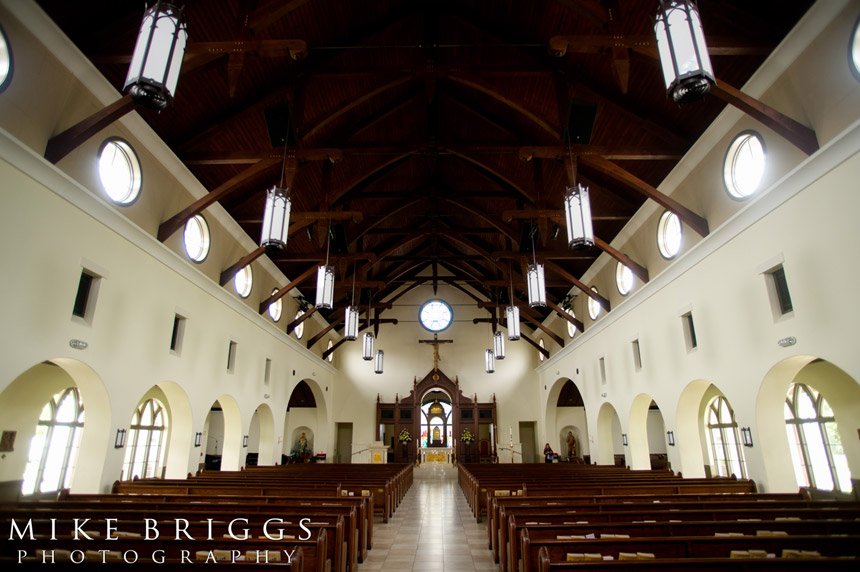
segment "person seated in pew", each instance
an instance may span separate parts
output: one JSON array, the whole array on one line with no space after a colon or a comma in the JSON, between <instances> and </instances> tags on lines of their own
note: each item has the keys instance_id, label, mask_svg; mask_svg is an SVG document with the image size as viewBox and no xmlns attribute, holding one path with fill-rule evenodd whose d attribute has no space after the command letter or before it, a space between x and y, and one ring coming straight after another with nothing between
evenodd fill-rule
<instances>
[{"instance_id":1,"label":"person seated in pew","mask_svg":"<svg viewBox=\"0 0 860 572\"><path fill-rule=\"evenodd\" d=\"M552 463L554 459L555 455L549 443L546 443L543 451L545 459L545 463Z\"/></svg>"}]
</instances>

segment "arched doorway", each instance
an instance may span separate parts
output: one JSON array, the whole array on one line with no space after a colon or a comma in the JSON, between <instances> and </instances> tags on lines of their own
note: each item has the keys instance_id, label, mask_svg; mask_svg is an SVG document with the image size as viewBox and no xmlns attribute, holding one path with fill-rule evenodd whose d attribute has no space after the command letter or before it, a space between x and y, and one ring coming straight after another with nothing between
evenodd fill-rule
<instances>
[{"instance_id":1,"label":"arched doorway","mask_svg":"<svg viewBox=\"0 0 860 572\"><path fill-rule=\"evenodd\" d=\"M775 491L796 491L799 486L845 489L851 477L860 474L860 446L852 433L856 425L854 421L860 417L860 386L857 381L832 362L810 356L798 356L778 362L766 375L759 390L756 403L756 427L752 437L755 445L768 443L761 451L770 488ZM795 419L791 420L789 412L792 408Z\"/></svg>"},{"instance_id":2,"label":"arched doorway","mask_svg":"<svg viewBox=\"0 0 860 572\"><path fill-rule=\"evenodd\" d=\"M632 469L653 469L664 468L668 467L665 428L662 414L655 401L648 394L640 394L633 400L629 417L628 440L628 447L630 455L630 465Z\"/></svg>"},{"instance_id":3,"label":"arched doorway","mask_svg":"<svg viewBox=\"0 0 860 572\"><path fill-rule=\"evenodd\" d=\"M56 485L59 489L69 485L72 492L89 493L99 492L110 441L113 437L111 426L112 416L108 394L103 382L91 368L82 362L66 358L58 358L35 365L17 377L0 394L0 408L3 412L3 431L16 431L13 451L5 453L6 457L0 468L0 481L18 481L22 479L27 466L40 418L46 406L59 394L70 388L75 388L84 414L77 440L77 453L70 463L64 462L61 474L57 474ZM37 485L33 490L40 491L43 487ZM48 441L43 446L51 446Z\"/></svg>"},{"instance_id":4,"label":"arched doorway","mask_svg":"<svg viewBox=\"0 0 860 572\"><path fill-rule=\"evenodd\" d=\"M597 463L603 465L610 465L625 466L625 456L622 430L619 417L614 407L609 403L603 403L598 413L597 426L598 448L596 458Z\"/></svg>"},{"instance_id":5,"label":"arched doorway","mask_svg":"<svg viewBox=\"0 0 860 572\"><path fill-rule=\"evenodd\" d=\"M274 464L274 418L270 407L266 404L261 404L255 411L252 417L248 433L249 439L245 462L245 466L268 465Z\"/></svg>"},{"instance_id":6,"label":"arched doorway","mask_svg":"<svg viewBox=\"0 0 860 572\"><path fill-rule=\"evenodd\" d=\"M313 379L305 379L298 382L291 392L284 421L281 460L283 464L313 459L317 453L321 453L329 437L324 394L322 389ZM345 442L339 445L343 449L340 462L349 462L351 454L352 445L350 436L350 443ZM305 441L300 443L301 433L305 433Z\"/></svg>"},{"instance_id":7,"label":"arched doorway","mask_svg":"<svg viewBox=\"0 0 860 572\"><path fill-rule=\"evenodd\" d=\"M433 389L425 394L421 400L419 424L420 422L419 438L420 447L448 447L453 445L453 430L452 405L450 396L445 392L439 389Z\"/></svg>"},{"instance_id":8,"label":"arched doorway","mask_svg":"<svg viewBox=\"0 0 860 572\"><path fill-rule=\"evenodd\" d=\"M590 464L590 456L586 413L581 393L575 383L570 378L563 378L556 381L549 393L547 407L547 439L562 461Z\"/></svg>"},{"instance_id":9,"label":"arched doorway","mask_svg":"<svg viewBox=\"0 0 860 572\"><path fill-rule=\"evenodd\" d=\"M204 469L209 470L238 470L242 456L244 434L242 430L241 416L238 405L232 396L224 395L216 400L211 407L204 423L203 443L205 444Z\"/></svg>"}]
</instances>

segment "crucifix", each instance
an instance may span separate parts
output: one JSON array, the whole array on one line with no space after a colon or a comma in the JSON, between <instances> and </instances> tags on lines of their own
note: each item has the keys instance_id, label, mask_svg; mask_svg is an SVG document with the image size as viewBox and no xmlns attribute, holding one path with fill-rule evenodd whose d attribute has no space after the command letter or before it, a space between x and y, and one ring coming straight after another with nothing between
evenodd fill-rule
<instances>
[{"instance_id":1,"label":"crucifix","mask_svg":"<svg viewBox=\"0 0 860 572\"><path fill-rule=\"evenodd\" d=\"M438 334L434 334L434 338L431 340L424 339L422 340L417 340L421 343L431 344L433 347L433 359L434 363L433 368L438 371L438 364L440 360L439 351L439 345L445 343L453 343L453 339L438 339Z\"/></svg>"}]
</instances>

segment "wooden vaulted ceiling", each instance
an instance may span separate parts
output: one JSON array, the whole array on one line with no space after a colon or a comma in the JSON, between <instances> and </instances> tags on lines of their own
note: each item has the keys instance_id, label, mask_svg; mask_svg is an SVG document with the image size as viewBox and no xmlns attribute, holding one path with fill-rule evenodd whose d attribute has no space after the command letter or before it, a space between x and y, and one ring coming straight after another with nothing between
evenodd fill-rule
<instances>
[{"instance_id":1,"label":"wooden vaulted ceiling","mask_svg":"<svg viewBox=\"0 0 860 572\"><path fill-rule=\"evenodd\" d=\"M534 245L538 258L546 261L549 309L523 311L533 327L555 309L602 250L568 251L561 201L571 175L590 187L595 233L606 247L726 104L715 96L680 108L667 98L652 36L656 0L379 0L188 0L185 4L190 38L174 105L161 113L138 111L253 240L259 241L265 190L284 177L290 182L293 211L288 248L267 254L312 302L315 284L311 270L326 258L327 240L336 274L335 310L326 318L339 325L355 277L357 301L384 303L402 286L429 282L465 288L495 316L495 305L508 303L511 282L515 300L527 305L523 274ZM809 0L699 0L716 76L730 86L741 87L813 2ZM140 1L93 0L85 7L66 0L39 0L40 5L116 87L121 89L142 14ZM161 225L161 240L178 230L194 209L187 209ZM225 270L222 282L262 249ZM287 133L286 170L283 141L278 136Z\"/></svg>"}]
</instances>

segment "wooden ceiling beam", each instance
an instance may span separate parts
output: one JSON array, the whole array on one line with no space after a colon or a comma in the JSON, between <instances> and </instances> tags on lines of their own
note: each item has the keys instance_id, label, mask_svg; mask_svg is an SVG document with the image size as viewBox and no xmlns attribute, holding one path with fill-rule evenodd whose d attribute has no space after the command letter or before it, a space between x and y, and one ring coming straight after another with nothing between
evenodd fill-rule
<instances>
[{"instance_id":1,"label":"wooden ceiling beam","mask_svg":"<svg viewBox=\"0 0 860 572\"><path fill-rule=\"evenodd\" d=\"M483 220L489 224L499 232L511 240L514 245L519 245L519 240L516 236L516 232L514 228L510 227L504 223L496 220L487 214L479 207L465 201L448 196L439 196L440 199L446 201Z\"/></svg>"},{"instance_id":2,"label":"wooden ceiling beam","mask_svg":"<svg viewBox=\"0 0 860 572\"><path fill-rule=\"evenodd\" d=\"M560 134L545 120L524 106L516 102L502 93L490 84L477 77L452 74L448 74L448 80L484 94L514 111L542 130L549 135L555 140L561 140Z\"/></svg>"},{"instance_id":3,"label":"wooden ceiling beam","mask_svg":"<svg viewBox=\"0 0 860 572\"><path fill-rule=\"evenodd\" d=\"M547 306L556 312L556 314L572 324L581 332L584 332L584 326L583 322L576 318L568 312L553 302L547 299Z\"/></svg>"},{"instance_id":4,"label":"wooden ceiling beam","mask_svg":"<svg viewBox=\"0 0 860 572\"><path fill-rule=\"evenodd\" d=\"M194 151L181 154L180 159L187 165L198 165L202 166L211 165L254 164L262 160L282 160L284 153L283 147L255 150L209 151ZM342 161L344 157L344 150L335 148L299 148L292 151L297 160L304 162L311 161L327 161L334 163Z\"/></svg>"},{"instance_id":5,"label":"wooden ceiling beam","mask_svg":"<svg viewBox=\"0 0 860 572\"><path fill-rule=\"evenodd\" d=\"M286 333L289 334L298 326L317 312L317 306L312 306L300 316L295 319L286 326Z\"/></svg>"},{"instance_id":6,"label":"wooden ceiling beam","mask_svg":"<svg viewBox=\"0 0 860 572\"><path fill-rule=\"evenodd\" d=\"M539 258L558 260L594 260L597 256L586 251L576 251L568 249L560 250L540 250L536 253ZM489 254L494 259L511 259L515 260L525 255L530 254L518 250L514 251L495 251Z\"/></svg>"},{"instance_id":7,"label":"wooden ceiling beam","mask_svg":"<svg viewBox=\"0 0 860 572\"><path fill-rule=\"evenodd\" d=\"M494 168L488 165L483 161L452 148L445 149L448 153L461 159L467 163L473 166L480 172L495 182L500 184L515 191L521 195L531 203L535 203L535 197L520 185L514 182Z\"/></svg>"},{"instance_id":8,"label":"wooden ceiling beam","mask_svg":"<svg viewBox=\"0 0 860 572\"><path fill-rule=\"evenodd\" d=\"M245 182L267 171L279 164L278 158L260 161L231 178L165 221L160 224L157 236L158 240L163 242L175 232L184 226L187 221L207 208L236 190ZM297 167L297 160L288 158L286 166L286 176L289 180L286 186L291 186Z\"/></svg>"},{"instance_id":9,"label":"wooden ceiling beam","mask_svg":"<svg viewBox=\"0 0 860 572\"><path fill-rule=\"evenodd\" d=\"M279 289L274 293L262 302L259 304L259 314L263 314L267 310L270 305L281 298L294 288L303 283L317 272L318 265L313 265L306 270L300 275L285 286Z\"/></svg>"},{"instance_id":10,"label":"wooden ceiling beam","mask_svg":"<svg viewBox=\"0 0 860 572\"><path fill-rule=\"evenodd\" d=\"M560 35L551 37L549 43L549 50L554 56L562 57L570 53L583 54L601 53L618 48L622 48L635 51L642 54L657 57L656 39L654 35ZM709 56L766 56L772 51L774 46L754 43L735 38L709 36L707 39Z\"/></svg>"},{"instance_id":11,"label":"wooden ceiling beam","mask_svg":"<svg viewBox=\"0 0 860 572\"><path fill-rule=\"evenodd\" d=\"M365 93L359 97L353 99L347 104L338 106L333 112L319 121L314 125L308 129L301 135L301 139L305 141L309 140L321 130L342 116L382 94L414 80L412 74L404 77L400 77L396 79Z\"/></svg>"},{"instance_id":12,"label":"wooden ceiling beam","mask_svg":"<svg viewBox=\"0 0 860 572\"><path fill-rule=\"evenodd\" d=\"M602 146L577 144L569 147L559 146L541 146L521 147L519 151L520 160L529 161L535 158L545 159L568 160L570 156L581 156L596 155L611 160L620 160L631 161L636 160L649 161L654 160L677 161L683 157L684 149L666 147L662 149L652 146L648 148L631 148L617 147L617 148Z\"/></svg>"},{"instance_id":13,"label":"wooden ceiling beam","mask_svg":"<svg viewBox=\"0 0 860 572\"><path fill-rule=\"evenodd\" d=\"M555 263L538 256L538 259L545 265L546 269L551 271L569 281L587 295L596 301L608 312L611 308L609 300L593 290L563 268Z\"/></svg>"},{"instance_id":14,"label":"wooden ceiling beam","mask_svg":"<svg viewBox=\"0 0 860 572\"><path fill-rule=\"evenodd\" d=\"M650 279L648 269L636 262L627 255L612 246L595 235L594 239L595 245L625 266L644 283L648 283Z\"/></svg>"},{"instance_id":15,"label":"wooden ceiling beam","mask_svg":"<svg viewBox=\"0 0 860 572\"><path fill-rule=\"evenodd\" d=\"M137 105L130 95L125 95L112 103L83 120L60 133L51 137L47 143L44 155L45 159L51 163L55 164L99 131L130 112L136 109Z\"/></svg>"},{"instance_id":16,"label":"wooden ceiling beam","mask_svg":"<svg viewBox=\"0 0 860 572\"><path fill-rule=\"evenodd\" d=\"M563 209L522 209L518 210L512 209L502 211L502 218L505 222L509 222L514 219L527 219L546 218L561 223L565 223L565 214ZM601 221L627 221L631 217L620 215L592 215L592 220Z\"/></svg>"},{"instance_id":17,"label":"wooden ceiling beam","mask_svg":"<svg viewBox=\"0 0 860 572\"><path fill-rule=\"evenodd\" d=\"M426 200L425 196L415 199L406 201L398 205L387 208L384 213L373 220L368 221L363 225L361 230L349 241L349 245L354 244L366 234L374 230L378 225L395 216L402 211ZM414 197L415 193L410 193L410 197ZM411 229L407 229L406 233L411 232Z\"/></svg>"},{"instance_id":18,"label":"wooden ceiling beam","mask_svg":"<svg viewBox=\"0 0 860 572\"><path fill-rule=\"evenodd\" d=\"M545 325L536 317L532 315L533 308L518 300L512 301L521 310L520 314L523 319L531 324L536 328L541 330L561 347L564 347L565 343L563 339ZM486 309L499 309L503 314L505 306L497 304L493 302L487 303L478 303L479 307ZM529 311L523 311L527 309Z\"/></svg>"},{"instance_id":19,"label":"wooden ceiling beam","mask_svg":"<svg viewBox=\"0 0 860 572\"><path fill-rule=\"evenodd\" d=\"M707 220L650 185L611 161L596 156L580 157L580 162L624 184L676 214L687 225L703 237L709 235L709 229Z\"/></svg>"},{"instance_id":20,"label":"wooden ceiling beam","mask_svg":"<svg viewBox=\"0 0 860 572\"><path fill-rule=\"evenodd\" d=\"M411 149L403 152L380 164L373 167L368 171L361 174L333 195L330 205L334 205L342 200L353 191L362 189L380 178L385 176L399 164L413 155L415 150Z\"/></svg>"},{"instance_id":21,"label":"wooden ceiling beam","mask_svg":"<svg viewBox=\"0 0 860 572\"><path fill-rule=\"evenodd\" d=\"M282 19L295 10L308 3L311 0L293 0L286 2L282 0L267 0L257 7L257 8L249 17L248 28L256 32L260 32L276 22Z\"/></svg>"},{"instance_id":22,"label":"wooden ceiling beam","mask_svg":"<svg viewBox=\"0 0 860 572\"><path fill-rule=\"evenodd\" d=\"M266 253L266 247L261 246L250 253L242 257L236 262L221 272L219 279L219 284L222 286L226 285L240 270L261 256Z\"/></svg>"},{"instance_id":23,"label":"wooden ceiling beam","mask_svg":"<svg viewBox=\"0 0 860 572\"><path fill-rule=\"evenodd\" d=\"M294 253L283 251L269 253L269 258L274 262L296 262L325 261L327 254L325 251L310 253ZM371 252L359 252L353 253L333 254L329 255L329 261L331 265L335 265L338 261L374 260L377 256Z\"/></svg>"}]
</instances>

